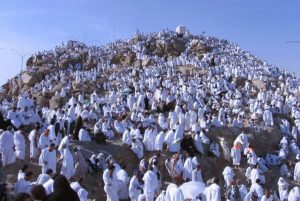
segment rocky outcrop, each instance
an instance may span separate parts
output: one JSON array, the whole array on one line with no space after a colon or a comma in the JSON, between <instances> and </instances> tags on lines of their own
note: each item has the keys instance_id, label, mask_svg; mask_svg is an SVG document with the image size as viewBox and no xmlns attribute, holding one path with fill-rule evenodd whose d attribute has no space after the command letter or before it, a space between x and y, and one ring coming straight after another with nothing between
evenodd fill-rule
<instances>
[{"instance_id":1,"label":"rocky outcrop","mask_svg":"<svg viewBox=\"0 0 300 201\"><path fill-rule=\"evenodd\" d=\"M33 86L37 81L37 76L35 75L30 74L26 72L22 74L21 77L22 83L26 84L24 85Z\"/></svg>"},{"instance_id":2,"label":"rocky outcrop","mask_svg":"<svg viewBox=\"0 0 300 201\"><path fill-rule=\"evenodd\" d=\"M39 96L37 96L36 99L37 105L41 106L42 107L47 107L49 104L49 98L48 100L45 96L41 95ZM52 103L52 107L53 105L55 103Z\"/></svg>"},{"instance_id":3,"label":"rocky outcrop","mask_svg":"<svg viewBox=\"0 0 300 201\"><path fill-rule=\"evenodd\" d=\"M257 89L262 90L267 90L267 86L266 83L265 83L262 81L258 79L254 79L253 78L252 83Z\"/></svg>"},{"instance_id":4,"label":"rocky outcrop","mask_svg":"<svg viewBox=\"0 0 300 201\"><path fill-rule=\"evenodd\" d=\"M49 101L49 105L51 109L56 109L62 106L63 102L63 98L58 96L53 96Z\"/></svg>"}]
</instances>

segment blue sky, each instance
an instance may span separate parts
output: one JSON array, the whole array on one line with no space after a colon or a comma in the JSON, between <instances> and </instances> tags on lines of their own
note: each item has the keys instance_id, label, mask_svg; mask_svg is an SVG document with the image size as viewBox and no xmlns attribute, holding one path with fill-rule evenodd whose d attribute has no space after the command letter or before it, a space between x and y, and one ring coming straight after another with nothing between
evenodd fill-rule
<instances>
[{"instance_id":1,"label":"blue sky","mask_svg":"<svg viewBox=\"0 0 300 201\"><path fill-rule=\"evenodd\" d=\"M11 49L21 50L24 46L24 53L31 53L41 50L49 50L69 39L75 39L89 41L93 44L103 44L113 41L115 28L115 38L127 38L133 35L137 28L143 32L156 32L166 28L173 29L179 24L186 25L192 34L199 34L205 31L207 35L223 38L239 44L243 48L275 65L293 72L300 76L300 43L287 44L286 41L300 40L300 1L296 0L287 1L273 0L150 0L146 1L142 0L45 0L41 1L35 0L0 0L0 85L20 71L21 58Z\"/></svg>"}]
</instances>

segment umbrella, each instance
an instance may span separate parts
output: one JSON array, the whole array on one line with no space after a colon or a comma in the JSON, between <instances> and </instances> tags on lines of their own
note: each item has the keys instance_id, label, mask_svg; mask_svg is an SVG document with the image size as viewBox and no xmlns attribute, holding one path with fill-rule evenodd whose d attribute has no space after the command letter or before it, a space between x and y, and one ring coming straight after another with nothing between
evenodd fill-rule
<instances>
[{"instance_id":1,"label":"umbrella","mask_svg":"<svg viewBox=\"0 0 300 201\"><path fill-rule=\"evenodd\" d=\"M180 188L183 194L185 200L186 199L196 199L197 196L203 192L204 192L205 188L205 184L201 182L189 181L191 182L187 182L181 185Z\"/></svg>"}]
</instances>

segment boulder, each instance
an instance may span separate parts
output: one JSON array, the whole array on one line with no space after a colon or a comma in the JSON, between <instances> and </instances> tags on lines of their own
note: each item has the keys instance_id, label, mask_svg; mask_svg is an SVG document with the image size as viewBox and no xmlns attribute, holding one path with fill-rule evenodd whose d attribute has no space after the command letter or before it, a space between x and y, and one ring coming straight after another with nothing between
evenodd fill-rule
<instances>
[{"instance_id":1,"label":"boulder","mask_svg":"<svg viewBox=\"0 0 300 201\"><path fill-rule=\"evenodd\" d=\"M246 79L244 78L239 77L235 79L236 85L238 87L244 87L245 85Z\"/></svg>"},{"instance_id":2,"label":"boulder","mask_svg":"<svg viewBox=\"0 0 300 201\"><path fill-rule=\"evenodd\" d=\"M42 106L40 107L45 107L49 105L49 101L46 97L42 96L37 96L36 102L37 100L37 105Z\"/></svg>"},{"instance_id":3,"label":"boulder","mask_svg":"<svg viewBox=\"0 0 300 201\"><path fill-rule=\"evenodd\" d=\"M97 59L92 57L91 58L90 57L84 65L85 70L86 69L90 69L97 66Z\"/></svg>"},{"instance_id":4,"label":"boulder","mask_svg":"<svg viewBox=\"0 0 300 201\"><path fill-rule=\"evenodd\" d=\"M177 39L173 39L173 41L172 41L174 49L178 51L179 54L180 52L179 56L185 49L185 42L182 40Z\"/></svg>"},{"instance_id":5,"label":"boulder","mask_svg":"<svg viewBox=\"0 0 300 201\"><path fill-rule=\"evenodd\" d=\"M33 66L34 64L34 57L32 56L28 58L26 62L26 66L29 67Z\"/></svg>"},{"instance_id":6,"label":"boulder","mask_svg":"<svg viewBox=\"0 0 300 201\"><path fill-rule=\"evenodd\" d=\"M72 88L75 90L80 90L82 87L82 83L74 81L72 83Z\"/></svg>"},{"instance_id":7,"label":"boulder","mask_svg":"<svg viewBox=\"0 0 300 201\"><path fill-rule=\"evenodd\" d=\"M166 54L167 49L168 49L166 44L157 43L156 46L156 54L161 57Z\"/></svg>"},{"instance_id":8,"label":"boulder","mask_svg":"<svg viewBox=\"0 0 300 201\"><path fill-rule=\"evenodd\" d=\"M204 44L198 44L194 46L193 46L191 50L193 52L197 54L197 55L209 52L209 51L212 49Z\"/></svg>"},{"instance_id":9,"label":"boulder","mask_svg":"<svg viewBox=\"0 0 300 201\"><path fill-rule=\"evenodd\" d=\"M62 84L60 83L56 85L52 88L51 92L55 92L54 93L57 91L60 92L62 87Z\"/></svg>"},{"instance_id":10,"label":"boulder","mask_svg":"<svg viewBox=\"0 0 300 201\"><path fill-rule=\"evenodd\" d=\"M37 73L41 75L39 76L44 76L50 73L50 71L47 67L47 64L45 64L40 66L39 66L37 70Z\"/></svg>"},{"instance_id":11,"label":"boulder","mask_svg":"<svg viewBox=\"0 0 300 201\"><path fill-rule=\"evenodd\" d=\"M193 68L192 68L188 66L181 66L177 68L179 69L178 70L184 75L189 75L193 74L192 71L193 73Z\"/></svg>"},{"instance_id":12,"label":"boulder","mask_svg":"<svg viewBox=\"0 0 300 201\"><path fill-rule=\"evenodd\" d=\"M11 89L9 93L10 95L14 96L18 96L19 94L20 89L19 86L15 85L11 88Z\"/></svg>"},{"instance_id":13,"label":"boulder","mask_svg":"<svg viewBox=\"0 0 300 201\"><path fill-rule=\"evenodd\" d=\"M267 89L267 88L266 84L262 81L258 79L254 79L253 78L252 83L257 89L262 90L260 89L265 90Z\"/></svg>"},{"instance_id":14,"label":"boulder","mask_svg":"<svg viewBox=\"0 0 300 201\"><path fill-rule=\"evenodd\" d=\"M58 96L53 96L49 101L50 110L51 109L57 109L57 108L61 107L62 103L62 98Z\"/></svg>"},{"instance_id":15,"label":"boulder","mask_svg":"<svg viewBox=\"0 0 300 201\"><path fill-rule=\"evenodd\" d=\"M26 72L22 74L21 77L22 83L23 83L29 86L33 86L37 81L37 77L30 74Z\"/></svg>"},{"instance_id":16,"label":"boulder","mask_svg":"<svg viewBox=\"0 0 300 201\"><path fill-rule=\"evenodd\" d=\"M64 58L59 60L58 64L60 68L67 68L71 65L75 66L76 64L81 63L83 62L81 61L80 57L76 58Z\"/></svg>"},{"instance_id":17,"label":"boulder","mask_svg":"<svg viewBox=\"0 0 300 201\"><path fill-rule=\"evenodd\" d=\"M5 97L6 93L4 90L2 90L1 86L0 88L0 100L1 100Z\"/></svg>"},{"instance_id":18,"label":"boulder","mask_svg":"<svg viewBox=\"0 0 300 201\"><path fill-rule=\"evenodd\" d=\"M120 54L116 55L115 55L112 57L110 62L112 63L110 64L121 64L121 61L124 60L124 56Z\"/></svg>"},{"instance_id":19,"label":"boulder","mask_svg":"<svg viewBox=\"0 0 300 201\"><path fill-rule=\"evenodd\" d=\"M133 64L134 67L140 68L142 66L142 62L139 58L139 60L135 60Z\"/></svg>"},{"instance_id":20,"label":"boulder","mask_svg":"<svg viewBox=\"0 0 300 201\"><path fill-rule=\"evenodd\" d=\"M8 81L7 83L6 83L0 87L0 94L1 92L5 93L9 91L10 89L10 85Z\"/></svg>"},{"instance_id":21,"label":"boulder","mask_svg":"<svg viewBox=\"0 0 300 201\"><path fill-rule=\"evenodd\" d=\"M149 66L153 64L153 62L151 58L147 58L149 59L144 59L142 62L142 66Z\"/></svg>"},{"instance_id":22,"label":"boulder","mask_svg":"<svg viewBox=\"0 0 300 201\"><path fill-rule=\"evenodd\" d=\"M101 77L97 79L97 83L101 85L104 84L107 80L107 78L103 77Z\"/></svg>"},{"instance_id":23,"label":"boulder","mask_svg":"<svg viewBox=\"0 0 300 201\"><path fill-rule=\"evenodd\" d=\"M124 61L121 63L125 66L132 66L136 58L136 54L133 52L131 53L127 56L126 56Z\"/></svg>"}]
</instances>

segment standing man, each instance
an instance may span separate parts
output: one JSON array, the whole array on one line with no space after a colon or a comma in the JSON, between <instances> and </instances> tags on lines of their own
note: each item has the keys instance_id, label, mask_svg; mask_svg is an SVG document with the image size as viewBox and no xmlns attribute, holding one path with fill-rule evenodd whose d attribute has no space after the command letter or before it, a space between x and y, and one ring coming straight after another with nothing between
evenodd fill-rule
<instances>
[{"instance_id":1,"label":"standing man","mask_svg":"<svg viewBox=\"0 0 300 201\"><path fill-rule=\"evenodd\" d=\"M46 172L48 169L52 169L54 174L56 173L56 155L55 144L53 143L51 143L47 149L43 149L41 154L39 158L39 166L43 167L42 168L42 173L46 173Z\"/></svg>"},{"instance_id":2,"label":"standing man","mask_svg":"<svg viewBox=\"0 0 300 201\"><path fill-rule=\"evenodd\" d=\"M21 125L18 130L14 134L14 138L15 150L16 158L20 159L22 163L24 161L25 157L25 139L23 135L23 131L24 127L25 126Z\"/></svg>"},{"instance_id":3,"label":"standing man","mask_svg":"<svg viewBox=\"0 0 300 201\"><path fill-rule=\"evenodd\" d=\"M219 182L219 179L215 177L213 179L213 184L210 185L207 190L206 195L207 200L212 201L221 201L221 190L219 184L218 186Z\"/></svg>"},{"instance_id":4,"label":"standing man","mask_svg":"<svg viewBox=\"0 0 300 201\"><path fill-rule=\"evenodd\" d=\"M37 125L29 134L28 138L30 142L30 160L32 160L33 161L36 157L38 153L38 132L40 128L41 127Z\"/></svg>"},{"instance_id":5,"label":"standing man","mask_svg":"<svg viewBox=\"0 0 300 201\"><path fill-rule=\"evenodd\" d=\"M158 183L158 179L156 174L153 170L153 167L150 166L148 170L143 177L144 183L144 192L147 201L154 201L155 193L156 188L157 190Z\"/></svg>"},{"instance_id":6,"label":"standing man","mask_svg":"<svg viewBox=\"0 0 300 201\"><path fill-rule=\"evenodd\" d=\"M2 157L2 163L4 167L10 164L15 163L16 157L15 158L14 145L14 138L13 129L12 127L8 127L7 131L3 132L0 137L0 150Z\"/></svg>"},{"instance_id":7,"label":"standing man","mask_svg":"<svg viewBox=\"0 0 300 201\"><path fill-rule=\"evenodd\" d=\"M107 201L119 201L118 194L117 195L118 190L117 187L117 183L116 176L114 174L114 169L115 169L114 165L111 165L104 171L103 176L104 185L104 190L107 196Z\"/></svg>"}]
</instances>

